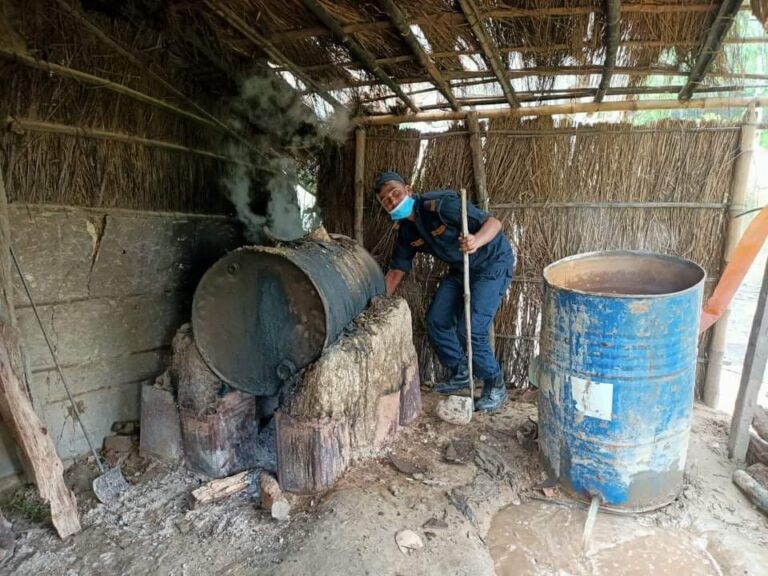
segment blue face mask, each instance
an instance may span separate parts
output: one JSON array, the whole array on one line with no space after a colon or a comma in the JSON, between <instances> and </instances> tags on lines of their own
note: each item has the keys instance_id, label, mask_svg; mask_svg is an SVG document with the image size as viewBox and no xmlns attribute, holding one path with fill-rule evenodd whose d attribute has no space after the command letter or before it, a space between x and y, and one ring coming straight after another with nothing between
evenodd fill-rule
<instances>
[{"instance_id":1,"label":"blue face mask","mask_svg":"<svg viewBox=\"0 0 768 576\"><path fill-rule=\"evenodd\" d=\"M394 209L389 212L391 219L395 221L404 219L410 216L413 210L415 203L415 199L411 196L406 196L401 201Z\"/></svg>"}]
</instances>

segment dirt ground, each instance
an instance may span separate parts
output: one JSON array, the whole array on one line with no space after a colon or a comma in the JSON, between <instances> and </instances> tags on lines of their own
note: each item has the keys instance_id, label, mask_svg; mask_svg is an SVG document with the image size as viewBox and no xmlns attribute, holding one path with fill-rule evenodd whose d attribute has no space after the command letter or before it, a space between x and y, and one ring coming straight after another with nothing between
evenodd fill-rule
<instances>
[{"instance_id":1,"label":"dirt ground","mask_svg":"<svg viewBox=\"0 0 768 576\"><path fill-rule=\"evenodd\" d=\"M191 491L207 480L182 468L170 470L136 458L125 464L132 486L119 504L109 508L97 503L88 492L93 467L82 461L67 473L78 495L84 531L62 543L45 521L35 517L31 492L6 495L2 508L17 531L15 554L0 567L0 573L19 575L249 575L378 575L645 574L768 574L768 520L752 507L731 482L732 465L726 458L727 422L722 415L701 407L696 408L685 486L680 498L660 511L636 516L599 515L586 555L577 544L586 516L585 509L558 492L545 494L536 488L544 479L535 450L517 430L537 414L533 402L511 401L500 414L476 416L468 427L451 426L432 417L437 397L425 394L425 414L377 459L357 463L330 493L315 497L293 497L291 519L280 524L258 507L257 489L199 508L191 507ZM399 548L395 537L408 529L418 537L406 548Z\"/></svg>"}]
</instances>

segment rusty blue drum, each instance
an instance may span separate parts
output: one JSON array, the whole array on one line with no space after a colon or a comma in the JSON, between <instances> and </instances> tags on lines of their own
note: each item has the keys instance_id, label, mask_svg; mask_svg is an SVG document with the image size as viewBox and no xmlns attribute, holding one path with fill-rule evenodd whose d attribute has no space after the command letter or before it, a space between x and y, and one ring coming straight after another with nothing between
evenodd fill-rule
<instances>
[{"instance_id":1,"label":"rusty blue drum","mask_svg":"<svg viewBox=\"0 0 768 576\"><path fill-rule=\"evenodd\" d=\"M672 501L681 490L691 423L697 360L698 336L705 272L698 264L679 258L644 252L616 251L584 254L561 260L544 269L545 290L539 355L534 378L539 386L539 422L541 455L546 468L570 494L586 499L598 497L605 507L626 511L642 511L657 508Z\"/></svg>"}]
</instances>

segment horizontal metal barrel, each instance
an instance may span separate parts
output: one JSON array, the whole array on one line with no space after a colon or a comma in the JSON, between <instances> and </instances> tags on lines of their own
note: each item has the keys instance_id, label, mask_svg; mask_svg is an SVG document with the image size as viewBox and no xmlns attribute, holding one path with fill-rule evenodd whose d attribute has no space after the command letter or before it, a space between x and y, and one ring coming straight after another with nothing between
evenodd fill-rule
<instances>
[{"instance_id":1,"label":"horizontal metal barrel","mask_svg":"<svg viewBox=\"0 0 768 576\"><path fill-rule=\"evenodd\" d=\"M545 290L537 376L539 388L539 422L541 455L547 470L570 492L585 499L599 496L604 506L627 511L650 510L672 501L681 489L690 431L695 382L699 323L705 273L699 265L683 259L650 253L620 251L583 254L559 261L544 269Z\"/></svg>"},{"instance_id":2,"label":"horizontal metal barrel","mask_svg":"<svg viewBox=\"0 0 768 576\"><path fill-rule=\"evenodd\" d=\"M346 325L368 306L373 296L384 294L384 281L381 269L366 250L347 238L337 236L333 242L306 241L286 247L245 247L228 254L206 272L196 290L193 301L192 322L195 341L205 361L216 374L235 388L257 395L269 396L277 393L285 380L318 358L323 348L336 340Z\"/></svg>"}]
</instances>

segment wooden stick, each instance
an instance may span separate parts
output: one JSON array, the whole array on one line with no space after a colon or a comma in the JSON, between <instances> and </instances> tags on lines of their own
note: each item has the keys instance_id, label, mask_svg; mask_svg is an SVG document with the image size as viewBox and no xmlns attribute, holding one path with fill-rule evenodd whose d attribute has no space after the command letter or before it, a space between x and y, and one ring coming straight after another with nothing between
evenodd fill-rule
<instances>
[{"instance_id":1,"label":"wooden stick","mask_svg":"<svg viewBox=\"0 0 768 576\"><path fill-rule=\"evenodd\" d=\"M607 90L610 86L611 80L616 63L619 46L620 34L621 10L621 0L605 0L605 32L604 36L605 52L604 68L599 87L595 96L595 102L601 102L606 94Z\"/></svg>"},{"instance_id":2,"label":"wooden stick","mask_svg":"<svg viewBox=\"0 0 768 576\"><path fill-rule=\"evenodd\" d=\"M748 471L742 470L736 470L733 474L733 481L748 497L762 513L768 515L768 487L761 485ZM750 468L761 466L758 464Z\"/></svg>"},{"instance_id":3,"label":"wooden stick","mask_svg":"<svg viewBox=\"0 0 768 576\"><path fill-rule=\"evenodd\" d=\"M0 218L3 224L0 252L0 272L4 275L0 284L0 417L19 446L26 468L42 499L50 505L53 525L60 537L65 538L80 531L80 527L75 496L65 485L63 475L63 466L45 426L39 419L23 389L22 382L18 331L11 321L14 317L13 311L10 253L7 232L7 211ZM7 210L7 198L2 177L0 177L0 209Z\"/></svg>"},{"instance_id":4,"label":"wooden stick","mask_svg":"<svg viewBox=\"0 0 768 576\"><path fill-rule=\"evenodd\" d=\"M570 104L494 109L478 111L478 118L495 118L537 116L603 112L683 109L692 109L743 108L753 105L757 108L768 104L768 98L743 98L712 98L692 99L687 101L671 100L649 100L590 103L576 103ZM447 111L435 111L409 115L386 115L371 117L356 117L355 122L359 125L382 125L399 124L407 122L429 122L451 120L462 120L467 117L465 112Z\"/></svg>"},{"instance_id":5,"label":"wooden stick","mask_svg":"<svg viewBox=\"0 0 768 576\"><path fill-rule=\"evenodd\" d=\"M399 84L392 79L384 70L375 63L373 58L359 42L345 32L339 24L321 4L315 0L302 0L303 4L331 31L332 35L348 49L354 58L361 62L366 69L388 87L414 112L419 112L419 108L403 91Z\"/></svg>"},{"instance_id":6,"label":"wooden stick","mask_svg":"<svg viewBox=\"0 0 768 576\"><path fill-rule=\"evenodd\" d=\"M455 110L461 109L450 87L443 77L441 73L424 50L414 35L403 13L393 0L381 0L384 8L421 66L425 68L437 88L446 99L450 105Z\"/></svg>"},{"instance_id":7,"label":"wooden stick","mask_svg":"<svg viewBox=\"0 0 768 576\"><path fill-rule=\"evenodd\" d=\"M471 321L471 301L470 278L470 256L467 252L463 253L464 269L463 279L464 281L464 305L466 336L466 350L469 378L470 396L472 404L472 410L474 413L474 381L473 366L472 345L471 336L472 332ZM461 188L461 195L462 223L462 233L465 238L469 235L468 225L466 188Z\"/></svg>"},{"instance_id":8,"label":"wooden stick","mask_svg":"<svg viewBox=\"0 0 768 576\"><path fill-rule=\"evenodd\" d=\"M507 67L502 62L496 49L485 31L479 9L473 0L458 0L461 8L474 35L482 49L485 61L492 70L500 85L503 93L508 102L511 107L519 107L520 105L510 81L506 74Z\"/></svg>"},{"instance_id":9,"label":"wooden stick","mask_svg":"<svg viewBox=\"0 0 768 576\"><path fill-rule=\"evenodd\" d=\"M247 166L253 166L249 163L208 151L189 147L180 144L159 140L146 138L141 136L112 132L100 129L53 123L23 118L7 117L0 121L0 125L17 133L28 131L67 135L71 136L113 141L181 152L186 152L210 158Z\"/></svg>"},{"instance_id":10,"label":"wooden stick","mask_svg":"<svg viewBox=\"0 0 768 576\"><path fill-rule=\"evenodd\" d=\"M750 336L745 356L740 385L734 410L728 444L729 457L734 460L739 461L745 460L750 440L750 427L761 386L768 358L768 262L764 274Z\"/></svg>"},{"instance_id":11,"label":"wooden stick","mask_svg":"<svg viewBox=\"0 0 768 576\"><path fill-rule=\"evenodd\" d=\"M143 93L123 85L98 76L64 66L37 59L17 51L0 47L0 57L40 70L66 78L77 80L86 84L104 88L113 92L124 95L135 100L158 108L193 121L201 125L221 131L227 132L219 124L188 111L179 108L165 101Z\"/></svg>"},{"instance_id":12,"label":"wooden stick","mask_svg":"<svg viewBox=\"0 0 768 576\"><path fill-rule=\"evenodd\" d=\"M356 241L362 246L364 245L364 217L365 195L364 181L365 169L366 135L364 127L358 127L355 132L355 174L354 178L355 194L355 220L354 224L355 236Z\"/></svg>"},{"instance_id":13,"label":"wooden stick","mask_svg":"<svg viewBox=\"0 0 768 576\"><path fill-rule=\"evenodd\" d=\"M725 269L742 234L746 223L745 219L736 217L747 209L747 197L754 145L756 135L757 113L751 106L745 114L741 130L740 142L729 191L730 199L730 207L721 270ZM713 331L709 345L708 356L710 360L706 370L703 394L704 403L715 409L719 402L722 363L725 355L728 323L731 308L728 308L712 328Z\"/></svg>"},{"instance_id":14,"label":"wooden stick","mask_svg":"<svg viewBox=\"0 0 768 576\"><path fill-rule=\"evenodd\" d=\"M215 479L200 487L192 491L192 495L196 505L207 504L221 500L246 489L249 485L249 471L244 471L234 475L220 479Z\"/></svg>"},{"instance_id":15,"label":"wooden stick","mask_svg":"<svg viewBox=\"0 0 768 576\"><path fill-rule=\"evenodd\" d=\"M702 43L686 84L679 94L681 101L690 99L695 88L699 86L710 69L721 46L723 40L733 25L736 16L742 5L742 0L723 0L720 4L714 21L711 25Z\"/></svg>"}]
</instances>

